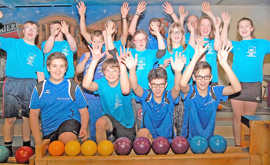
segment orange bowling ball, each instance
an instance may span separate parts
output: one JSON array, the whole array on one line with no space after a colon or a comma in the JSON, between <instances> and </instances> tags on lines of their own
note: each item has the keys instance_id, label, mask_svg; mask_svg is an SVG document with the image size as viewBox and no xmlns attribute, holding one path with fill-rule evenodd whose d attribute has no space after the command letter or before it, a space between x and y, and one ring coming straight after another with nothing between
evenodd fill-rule
<instances>
[{"instance_id":1,"label":"orange bowling ball","mask_svg":"<svg viewBox=\"0 0 270 165\"><path fill-rule=\"evenodd\" d=\"M54 141L49 144L48 150L50 154L50 155L55 156L59 156L63 155L64 151L65 151L65 147L64 143L58 140Z\"/></svg>"},{"instance_id":2,"label":"orange bowling ball","mask_svg":"<svg viewBox=\"0 0 270 165\"><path fill-rule=\"evenodd\" d=\"M222 110L223 109L223 105L221 104L218 105L218 110Z\"/></svg>"},{"instance_id":3,"label":"orange bowling ball","mask_svg":"<svg viewBox=\"0 0 270 165\"><path fill-rule=\"evenodd\" d=\"M65 151L66 155L71 156L75 156L79 154L81 149L80 148L80 143L78 141L74 140L72 141L68 141L70 142L66 143L65 147Z\"/></svg>"},{"instance_id":4,"label":"orange bowling ball","mask_svg":"<svg viewBox=\"0 0 270 165\"><path fill-rule=\"evenodd\" d=\"M81 146L81 153L86 156L92 156L96 154L97 150L97 145L94 141L90 140L86 140Z\"/></svg>"},{"instance_id":5,"label":"orange bowling ball","mask_svg":"<svg viewBox=\"0 0 270 165\"><path fill-rule=\"evenodd\" d=\"M105 140L101 141L98 145L98 153L103 156L108 156L112 154L114 150L114 147L111 141L107 140Z\"/></svg>"}]
</instances>

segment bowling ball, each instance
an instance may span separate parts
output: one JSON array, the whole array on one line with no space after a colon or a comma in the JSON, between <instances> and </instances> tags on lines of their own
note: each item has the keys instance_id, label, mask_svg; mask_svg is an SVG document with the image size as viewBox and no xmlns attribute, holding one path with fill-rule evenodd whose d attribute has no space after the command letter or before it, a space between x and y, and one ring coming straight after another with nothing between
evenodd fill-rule
<instances>
[{"instance_id":1,"label":"bowling ball","mask_svg":"<svg viewBox=\"0 0 270 165\"><path fill-rule=\"evenodd\" d=\"M90 140L86 140L81 146L81 153L86 156L92 156L96 154L97 150L97 145L94 141Z\"/></svg>"},{"instance_id":2,"label":"bowling ball","mask_svg":"<svg viewBox=\"0 0 270 165\"><path fill-rule=\"evenodd\" d=\"M121 155L126 155L130 154L132 148L132 144L130 140L126 137L121 137L117 139L114 143L114 147L116 154Z\"/></svg>"},{"instance_id":3,"label":"bowling ball","mask_svg":"<svg viewBox=\"0 0 270 165\"><path fill-rule=\"evenodd\" d=\"M205 153L208 147L208 142L206 138L199 136L194 136L190 141L190 145L191 151L195 154L200 154Z\"/></svg>"},{"instance_id":4,"label":"bowling ball","mask_svg":"<svg viewBox=\"0 0 270 165\"><path fill-rule=\"evenodd\" d=\"M80 143L76 140L72 140L65 144L65 151L66 155L71 156L75 156L79 154L80 152Z\"/></svg>"},{"instance_id":5,"label":"bowling ball","mask_svg":"<svg viewBox=\"0 0 270 165\"><path fill-rule=\"evenodd\" d=\"M134 152L138 155L147 155L150 151L151 147L151 143L148 138L144 137L138 137L134 140L133 144L133 148Z\"/></svg>"},{"instance_id":6,"label":"bowling ball","mask_svg":"<svg viewBox=\"0 0 270 165\"><path fill-rule=\"evenodd\" d=\"M50 155L55 156L59 156L63 155L64 151L65 151L65 147L64 143L58 140L54 141L49 144L48 150L50 154Z\"/></svg>"},{"instance_id":7,"label":"bowling ball","mask_svg":"<svg viewBox=\"0 0 270 165\"><path fill-rule=\"evenodd\" d=\"M155 138L152 144L152 148L154 152L154 153L159 154L167 154L170 148L170 144L167 138L163 137L160 136L160 137Z\"/></svg>"},{"instance_id":8,"label":"bowling ball","mask_svg":"<svg viewBox=\"0 0 270 165\"><path fill-rule=\"evenodd\" d=\"M15 158L17 163L27 163L29 162L29 158L34 154L34 152L32 148L28 146L23 146L19 148L18 148L15 153Z\"/></svg>"},{"instance_id":9,"label":"bowling ball","mask_svg":"<svg viewBox=\"0 0 270 165\"><path fill-rule=\"evenodd\" d=\"M107 140L102 140L104 141L99 142L98 147L98 153L103 156L108 156L112 154L114 150L114 147L111 141Z\"/></svg>"},{"instance_id":10,"label":"bowling ball","mask_svg":"<svg viewBox=\"0 0 270 165\"><path fill-rule=\"evenodd\" d=\"M187 140L183 137L181 136L177 136L172 140L171 147L172 151L176 154L181 154L186 153L189 148L189 144Z\"/></svg>"},{"instance_id":11,"label":"bowling ball","mask_svg":"<svg viewBox=\"0 0 270 165\"><path fill-rule=\"evenodd\" d=\"M227 142L225 138L219 135L215 135L215 136L210 137L209 142L209 147L211 151L211 152L216 153L224 153L226 150L227 146Z\"/></svg>"},{"instance_id":12,"label":"bowling ball","mask_svg":"<svg viewBox=\"0 0 270 165\"><path fill-rule=\"evenodd\" d=\"M7 148L4 146L0 146L0 163L4 163L7 162L7 161L9 157L9 152L8 148Z\"/></svg>"}]
</instances>

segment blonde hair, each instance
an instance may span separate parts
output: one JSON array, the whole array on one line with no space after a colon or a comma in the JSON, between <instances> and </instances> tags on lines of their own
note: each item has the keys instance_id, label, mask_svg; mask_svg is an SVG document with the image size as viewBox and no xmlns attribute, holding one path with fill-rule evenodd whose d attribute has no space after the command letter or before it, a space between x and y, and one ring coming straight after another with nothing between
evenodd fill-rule
<instances>
[{"instance_id":1,"label":"blonde hair","mask_svg":"<svg viewBox=\"0 0 270 165\"><path fill-rule=\"evenodd\" d=\"M201 36L200 29L200 28L202 20L206 19L209 20L209 21L211 25L211 31L209 35L209 39L214 39L215 35L214 34L215 28L213 24L213 22L210 17L206 16L201 16L203 17L200 17L198 25L198 34L200 34Z\"/></svg>"},{"instance_id":2,"label":"blonde hair","mask_svg":"<svg viewBox=\"0 0 270 165\"><path fill-rule=\"evenodd\" d=\"M171 34L176 27L182 34L181 34L182 36L181 43L180 43L183 48L185 45L184 30L185 29L181 26L182 25L178 23L175 23L171 24L168 31L167 44L167 48L170 53L172 53L172 43Z\"/></svg>"},{"instance_id":3,"label":"blonde hair","mask_svg":"<svg viewBox=\"0 0 270 165\"><path fill-rule=\"evenodd\" d=\"M105 60L103 64L102 65L102 71L104 74L104 70L105 71L107 67L112 67L119 68L120 70L120 66L117 60L117 59L110 58L110 59Z\"/></svg>"}]
</instances>

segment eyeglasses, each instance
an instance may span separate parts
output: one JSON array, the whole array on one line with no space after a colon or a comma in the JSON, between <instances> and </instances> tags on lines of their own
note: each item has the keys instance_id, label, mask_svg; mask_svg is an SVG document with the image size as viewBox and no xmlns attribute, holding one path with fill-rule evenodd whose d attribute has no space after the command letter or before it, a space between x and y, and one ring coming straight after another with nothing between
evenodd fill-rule
<instances>
[{"instance_id":1,"label":"eyeglasses","mask_svg":"<svg viewBox=\"0 0 270 165\"><path fill-rule=\"evenodd\" d=\"M210 80L211 79L211 75L201 76L203 75L197 75L195 76L197 80Z\"/></svg>"},{"instance_id":2,"label":"eyeglasses","mask_svg":"<svg viewBox=\"0 0 270 165\"><path fill-rule=\"evenodd\" d=\"M157 84L155 83L151 83L151 87L154 88L164 88L166 84L164 83Z\"/></svg>"}]
</instances>

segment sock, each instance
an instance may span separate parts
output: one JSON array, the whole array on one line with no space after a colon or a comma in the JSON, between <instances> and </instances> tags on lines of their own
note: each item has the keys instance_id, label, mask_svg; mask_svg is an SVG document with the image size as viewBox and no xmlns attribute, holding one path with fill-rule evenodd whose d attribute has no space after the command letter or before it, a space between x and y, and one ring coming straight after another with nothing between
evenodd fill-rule
<instances>
[{"instance_id":1,"label":"sock","mask_svg":"<svg viewBox=\"0 0 270 165\"><path fill-rule=\"evenodd\" d=\"M12 156L13 155L12 148L12 141L8 142L4 142L5 148L6 146L9 151L9 156Z\"/></svg>"},{"instance_id":2,"label":"sock","mask_svg":"<svg viewBox=\"0 0 270 165\"><path fill-rule=\"evenodd\" d=\"M23 141L23 146L30 146L31 142L32 141Z\"/></svg>"}]
</instances>

